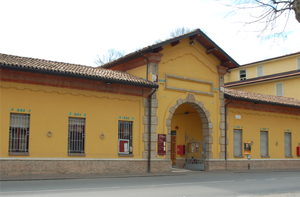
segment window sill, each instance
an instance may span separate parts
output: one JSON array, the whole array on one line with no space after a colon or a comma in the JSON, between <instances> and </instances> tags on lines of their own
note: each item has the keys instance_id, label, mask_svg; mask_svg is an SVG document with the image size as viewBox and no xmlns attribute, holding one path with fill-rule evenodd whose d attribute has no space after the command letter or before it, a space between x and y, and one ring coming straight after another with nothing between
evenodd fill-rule
<instances>
[{"instance_id":1,"label":"window sill","mask_svg":"<svg viewBox=\"0 0 300 197\"><path fill-rule=\"evenodd\" d=\"M68 156L82 156L83 157L87 155L84 153L68 153Z\"/></svg>"},{"instance_id":2,"label":"window sill","mask_svg":"<svg viewBox=\"0 0 300 197\"><path fill-rule=\"evenodd\" d=\"M288 156L287 155L284 157L289 158L293 158L293 156L292 155Z\"/></svg>"},{"instance_id":3,"label":"window sill","mask_svg":"<svg viewBox=\"0 0 300 197\"><path fill-rule=\"evenodd\" d=\"M9 155L12 156L29 156L29 153L23 152L9 152Z\"/></svg>"},{"instance_id":4,"label":"window sill","mask_svg":"<svg viewBox=\"0 0 300 197\"><path fill-rule=\"evenodd\" d=\"M268 155L261 155L261 158L270 158L270 156Z\"/></svg>"},{"instance_id":5,"label":"window sill","mask_svg":"<svg viewBox=\"0 0 300 197\"><path fill-rule=\"evenodd\" d=\"M242 155L235 155L234 158L244 158L244 156Z\"/></svg>"},{"instance_id":6,"label":"window sill","mask_svg":"<svg viewBox=\"0 0 300 197\"><path fill-rule=\"evenodd\" d=\"M118 154L119 157L134 157L134 155L132 154Z\"/></svg>"}]
</instances>

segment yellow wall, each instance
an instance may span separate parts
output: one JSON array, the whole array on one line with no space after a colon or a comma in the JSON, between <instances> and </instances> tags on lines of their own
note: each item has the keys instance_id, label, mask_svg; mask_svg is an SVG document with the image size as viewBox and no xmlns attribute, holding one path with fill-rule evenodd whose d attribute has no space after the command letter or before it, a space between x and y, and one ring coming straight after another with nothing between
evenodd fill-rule
<instances>
[{"instance_id":1,"label":"yellow wall","mask_svg":"<svg viewBox=\"0 0 300 197\"><path fill-rule=\"evenodd\" d=\"M260 93L264 94L275 95L275 84L278 83L283 83L284 91L284 97L288 97L295 98L299 100L300 100L300 76L292 78L284 78L284 79L268 81L263 83L256 83L245 86L240 86L230 87L234 89L239 89L244 91Z\"/></svg>"},{"instance_id":2,"label":"yellow wall","mask_svg":"<svg viewBox=\"0 0 300 197\"><path fill-rule=\"evenodd\" d=\"M253 78L257 77L257 66L263 65L263 75L269 75L284 72L295 70L297 69L297 58L300 58L300 54L291 56L288 57L280 58L273 60L263 62L240 67L239 68L231 69L230 72L225 75L225 83L231 82L240 80L239 79L239 71L242 70L247 70L247 79Z\"/></svg>"},{"instance_id":3,"label":"yellow wall","mask_svg":"<svg viewBox=\"0 0 300 197\"><path fill-rule=\"evenodd\" d=\"M78 90L72 89L51 87L7 82L1 81L1 140L0 153L1 157L8 157L9 131L10 113L17 113L16 108L25 109L25 113L30 114L30 131L29 150L30 156L24 157L68 157L67 151L68 147L68 118L73 116L74 113L81 113L81 116L74 117L83 117L86 113L86 125L85 152L87 158L118 158L118 127L119 115L122 119L125 117L133 118L133 153L135 158L141 158L143 149L142 138L142 116L144 111L142 105L142 98L138 97ZM47 136L48 131L52 132L52 137ZM101 134L105 135L105 139L100 139ZM71 111L72 115L68 115Z\"/></svg>"},{"instance_id":4,"label":"yellow wall","mask_svg":"<svg viewBox=\"0 0 300 197\"><path fill-rule=\"evenodd\" d=\"M233 153L233 129L242 129L242 137L243 141L253 141L253 145L251 147L251 159L267 159L261 157L260 152L260 130L268 131L268 143L269 153L270 159L282 159L286 158L284 150L284 132L291 132L292 138L292 155L294 159L300 159L296 154L296 148L300 142L300 116L288 115L275 113L263 112L248 110L241 109L229 108L228 121L228 151L229 159L241 159L239 158L234 158ZM241 119L235 119L235 115L241 115ZM275 143L278 142L278 145Z\"/></svg>"},{"instance_id":5,"label":"yellow wall","mask_svg":"<svg viewBox=\"0 0 300 197\"><path fill-rule=\"evenodd\" d=\"M158 134L159 133L167 134L166 120L168 117L170 108L175 105L178 99L185 99L190 92L183 90L177 90L166 88L166 74L204 81L212 82L215 89L212 91L212 95L198 93L194 93L196 100L204 102L204 106L210 113L210 118L213 124L213 128L214 132L212 133L214 141L212 149L214 158L219 158L219 153L220 149L219 142L220 133L219 128L220 117L219 112L220 103L219 98L219 77L217 67L221 63L212 55L206 55L206 49L196 41L194 45L189 44L189 38L186 38L179 44L173 47L169 44L164 46L164 49L159 53L163 54L158 70L159 88L157 92L158 106L157 112L158 122L156 129ZM194 82L189 80L180 79L176 81L172 81L172 87L182 88L207 92L209 88L198 82ZM131 70L127 72L139 76L144 76L146 64L143 68Z\"/></svg>"}]
</instances>

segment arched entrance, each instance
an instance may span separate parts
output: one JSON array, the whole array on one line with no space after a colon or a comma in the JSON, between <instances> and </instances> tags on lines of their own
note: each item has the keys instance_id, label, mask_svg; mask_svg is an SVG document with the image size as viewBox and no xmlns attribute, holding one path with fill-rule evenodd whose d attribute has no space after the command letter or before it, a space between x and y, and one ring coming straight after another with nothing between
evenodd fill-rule
<instances>
[{"instance_id":1,"label":"arched entrance","mask_svg":"<svg viewBox=\"0 0 300 197\"><path fill-rule=\"evenodd\" d=\"M169 112L169 116L167 120L168 132L171 136L171 142L167 145L171 147L171 152L170 156L172 160L172 164L181 167L192 167L187 164L199 164L201 163L196 161L201 161L203 165L203 171L204 169L205 158L206 159L212 158L212 151L211 149L213 141L211 130L213 126L210 119L210 115L209 111L205 109L204 104L200 101L196 100L193 94L189 94L185 99L178 99L175 105L170 108ZM181 154L177 154L177 149L184 145L185 145L186 151ZM196 160L195 156L202 160Z\"/></svg>"}]
</instances>

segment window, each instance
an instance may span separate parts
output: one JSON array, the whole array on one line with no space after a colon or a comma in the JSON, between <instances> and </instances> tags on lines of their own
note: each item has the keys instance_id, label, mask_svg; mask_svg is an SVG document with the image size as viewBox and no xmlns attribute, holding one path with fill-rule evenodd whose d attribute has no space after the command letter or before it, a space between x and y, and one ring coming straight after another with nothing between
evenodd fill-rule
<instances>
[{"instance_id":1,"label":"window","mask_svg":"<svg viewBox=\"0 0 300 197\"><path fill-rule=\"evenodd\" d=\"M68 136L68 154L74 154L72 153L79 154L84 154L85 136L85 118L77 118L69 117Z\"/></svg>"},{"instance_id":2,"label":"window","mask_svg":"<svg viewBox=\"0 0 300 197\"><path fill-rule=\"evenodd\" d=\"M119 142L118 153L123 154L132 154L132 126L133 122L131 121L119 121L118 130L118 140Z\"/></svg>"},{"instance_id":3,"label":"window","mask_svg":"<svg viewBox=\"0 0 300 197\"><path fill-rule=\"evenodd\" d=\"M292 156L291 151L291 133L284 133L284 142L285 152L285 156L289 156L288 157Z\"/></svg>"},{"instance_id":4,"label":"window","mask_svg":"<svg viewBox=\"0 0 300 197\"><path fill-rule=\"evenodd\" d=\"M247 79L246 74L246 70L240 70L239 72L239 76L240 80L246 80Z\"/></svg>"},{"instance_id":5,"label":"window","mask_svg":"<svg viewBox=\"0 0 300 197\"><path fill-rule=\"evenodd\" d=\"M236 129L234 131L234 156L242 156L242 130Z\"/></svg>"},{"instance_id":6,"label":"window","mask_svg":"<svg viewBox=\"0 0 300 197\"><path fill-rule=\"evenodd\" d=\"M300 57L298 58L297 59L297 68L300 69Z\"/></svg>"},{"instance_id":7,"label":"window","mask_svg":"<svg viewBox=\"0 0 300 197\"><path fill-rule=\"evenodd\" d=\"M261 156L268 156L268 132L266 131L261 131L260 134L261 140L260 140Z\"/></svg>"},{"instance_id":8,"label":"window","mask_svg":"<svg viewBox=\"0 0 300 197\"><path fill-rule=\"evenodd\" d=\"M257 66L257 77L259 77L263 76L263 65L259 65L261 66Z\"/></svg>"},{"instance_id":9,"label":"window","mask_svg":"<svg viewBox=\"0 0 300 197\"><path fill-rule=\"evenodd\" d=\"M276 96L284 96L283 85L283 83L276 83L275 86L275 90Z\"/></svg>"},{"instance_id":10,"label":"window","mask_svg":"<svg viewBox=\"0 0 300 197\"><path fill-rule=\"evenodd\" d=\"M19 114L11 113L10 116L10 120L9 139L9 153L13 154L16 153L23 153L28 154L29 142L29 131L30 115L28 114Z\"/></svg>"}]
</instances>

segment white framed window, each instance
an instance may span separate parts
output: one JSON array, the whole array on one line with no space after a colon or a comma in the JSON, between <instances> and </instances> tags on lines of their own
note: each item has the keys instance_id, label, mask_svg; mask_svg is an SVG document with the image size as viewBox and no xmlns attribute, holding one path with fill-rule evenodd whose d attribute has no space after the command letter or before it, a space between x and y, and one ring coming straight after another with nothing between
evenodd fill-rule
<instances>
[{"instance_id":1,"label":"white framed window","mask_svg":"<svg viewBox=\"0 0 300 197\"><path fill-rule=\"evenodd\" d=\"M297 69L300 69L300 57L298 58L297 59Z\"/></svg>"},{"instance_id":2,"label":"white framed window","mask_svg":"<svg viewBox=\"0 0 300 197\"><path fill-rule=\"evenodd\" d=\"M263 65L259 65L261 66L257 66L257 77L259 77L263 76Z\"/></svg>"},{"instance_id":3,"label":"white framed window","mask_svg":"<svg viewBox=\"0 0 300 197\"><path fill-rule=\"evenodd\" d=\"M118 153L121 154L132 154L133 150L132 145L132 130L133 122L131 121L119 121L118 130Z\"/></svg>"},{"instance_id":4,"label":"white framed window","mask_svg":"<svg viewBox=\"0 0 300 197\"><path fill-rule=\"evenodd\" d=\"M292 156L291 151L291 133L284 133L284 144L285 152L285 156Z\"/></svg>"},{"instance_id":5,"label":"white framed window","mask_svg":"<svg viewBox=\"0 0 300 197\"><path fill-rule=\"evenodd\" d=\"M234 143L233 141L234 147L234 156L242 156L242 130L238 129L234 129Z\"/></svg>"},{"instance_id":6,"label":"white framed window","mask_svg":"<svg viewBox=\"0 0 300 197\"><path fill-rule=\"evenodd\" d=\"M29 131L30 119L30 115L28 114L23 114L11 113L10 115L10 119L9 138L9 153L13 154L15 153L28 154L29 148Z\"/></svg>"},{"instance_id":7,"label":"white framed window","mask_svg":"<svg viewBox=\"0 0 300 197\"><path fill-rule=\"evenodd\" d=\"M84 154L85 144L85 118L77 118L69 117L68 134L68 154Z\"/></svg>"},{"instance_id":8,"label":"white framed window","mask_svg":"<svg viewBox=\"0 0 300 197\"><path fill-rule=\"evenodd\" d=\"M276 83L275 86L275 92L276 96L284 96L284 93L283 82L279 83Z\"/></svg>"},{"instance_id":9,"label":"white framed window","mask_svg":"<svg viewBox=\"0 0 300 197\"><path fill-rule=\"evenodd\" d=\"M268 153L268 132L266 131L261 131L260 134L260 142L261 156L269 156Z\"/></svg>"},{"instance_id":10,"label":"white framed window","mask_svg":"<svg viewBox=\"0 0 300 197\"><path fill-rule=\"evenodd\" d=\"M246 70L240 70L239 73L239 79L242 80L246 80L247 79Z\"/></svg>"}]
</instances>

